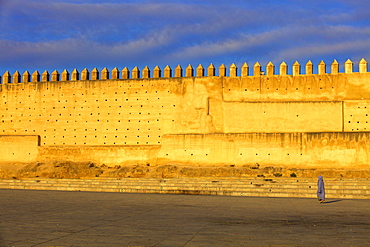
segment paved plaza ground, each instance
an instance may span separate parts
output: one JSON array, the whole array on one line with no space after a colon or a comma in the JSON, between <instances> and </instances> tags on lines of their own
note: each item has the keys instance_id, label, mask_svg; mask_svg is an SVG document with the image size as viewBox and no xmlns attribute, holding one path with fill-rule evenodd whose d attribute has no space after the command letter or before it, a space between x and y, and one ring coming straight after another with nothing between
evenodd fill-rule
<instances>
[{"instance_id":1,"label":"paved plaza ground","mask_svg":"<svg viewBox=\"0 0 370 247\"><path fill-rule=\"evenodd\" d=\"M182 195L79 192L12 190L0 189L0 246L159 246L354 246L370 246L370 200L358 200L328 199L325 204L319 204L316 199L238 197Z\"/></svg>"}]
</instances>

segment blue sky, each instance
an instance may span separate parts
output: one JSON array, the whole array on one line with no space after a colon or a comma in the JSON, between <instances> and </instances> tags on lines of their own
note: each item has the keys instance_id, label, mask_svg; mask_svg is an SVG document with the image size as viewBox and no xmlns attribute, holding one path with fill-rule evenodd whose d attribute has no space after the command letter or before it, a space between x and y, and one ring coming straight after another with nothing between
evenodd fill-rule
<instances>
[{"instance_id":1,"label":"blue sky","mask_svg":"<svg viewBox=\"0 0 370 247\"><path fill-rule=\"evenodd\" d=\"M343 72L343 64L349 57L355 64L355 70L358 70L357 64L363 57L370 63L370 0L364 0L265 0L226 0L150 1L139 0L121 1L109 0L103 1L57 0L53 1L39 0L0 0L0 76L7 70L11 73L38 70L61 71L65 69L72 71L75 67L80 71L85 68L91 70L96 67L100 69L106 67L110 70L117 66L120 70L127 66L130 70L136 65L141 69L148 65L151 70L157 65L162 69L167 65L174 69L179 63L184 69L190 63L194 68L201 64L206 68L211 62L217 67L224 63L227 67L233 62L240 67L245 61L251 66L258 61L264 67L270 60L277 66L284 61L290 66L297 60L303 65L311 59L315 66L323 59L328 65L337 58Z\"/></svg>"}]
</instances>

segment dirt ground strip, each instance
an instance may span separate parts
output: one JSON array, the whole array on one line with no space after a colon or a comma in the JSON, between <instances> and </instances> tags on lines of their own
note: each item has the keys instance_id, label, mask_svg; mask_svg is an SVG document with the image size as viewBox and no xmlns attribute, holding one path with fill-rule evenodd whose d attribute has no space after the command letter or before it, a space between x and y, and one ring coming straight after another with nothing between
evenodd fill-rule
<instances>
[{"instance_id":1,"label":"dirt ground strip","mask_svg":"<svg viewBox=\"0 0 370 247\"><path fill-rule=\"evenodd\" d=\"M192 166L185 164L175 164L161 165L157 166L148 164L140 164L124 165L108 166L104 164L96 164L89 162L58 162L54 163L0 163L0 178L4 179L15 178L21 179L22 178L81 178L104 177L163 178L172 178L187 177L191 178L204 177L316 177L319 175L329 178L338 178L342 177L351 178L370 178L370 170L360 170L306 169L298 169L282 167L264 166L257 164L238 166L231 165L227 166Z\"/></svg>"}]
</instances>

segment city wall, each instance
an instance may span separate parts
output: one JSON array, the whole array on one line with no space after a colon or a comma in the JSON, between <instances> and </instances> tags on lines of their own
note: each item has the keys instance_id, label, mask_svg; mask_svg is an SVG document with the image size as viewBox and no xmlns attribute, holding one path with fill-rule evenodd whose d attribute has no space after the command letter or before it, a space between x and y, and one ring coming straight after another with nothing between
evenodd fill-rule
<instances>
[{"instance_id":1,"label":"city wall","mask_svg":"<svg viewBox=\"0 0 370 247\"><path fill-rule=\"evenodd\" d=\"M1 79L0 92L0 141L3 151L0 162L42 162L87 161L110 166L125 164L143 164L155 166L169 164L189 166L227 166L260 165L307 169L368 169L370 165L369 141L370 119L370 74L367 70L367 63L364 59L359 63L358 72L354 72L353 64L349 59L344 66L344 72L339 72L339 65L335 61L330 65L331 71L327 73L327 66L323 61L318 65L317 74L313 74L313 65L309 61L305 66L305 74L301 73L301 66L296 62L292 67L292 75L288 74L287 64L282 63L277 74L273 64L269 62L264 71L257 62L251 70L245 63L239 71L234 64L230 66L227 73L224 65L218 67L218 76L212 63L206 70L200 65L194 70L190 65L183 71L179 65L174 71L168 66L162 72L157 66L152 72L146 67L141 71L136 67L130 72L126 67L120 72L116 68L109 72L106 68L100 72L96 69L90 72L86 69L79 73L76 69L70 74L65 70L60 74L55 70L51 75L46 71L41 75L36 71L31 75L26 71L23 75L4 73Z\"/></svg>"}]
</instances>

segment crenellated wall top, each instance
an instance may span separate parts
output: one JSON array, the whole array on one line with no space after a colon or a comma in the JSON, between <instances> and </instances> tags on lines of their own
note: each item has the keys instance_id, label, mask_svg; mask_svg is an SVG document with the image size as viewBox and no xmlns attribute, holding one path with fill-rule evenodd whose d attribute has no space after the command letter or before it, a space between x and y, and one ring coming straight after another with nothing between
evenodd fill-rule
<instances>
[{"instance_id":1,"label":"crenellated wall top","mask_svg":"<svg viewBox=\"0 0 370 247\"><path fill-rule=\"evenodd\" d=\"M69 81L86 80L128 79L160 78L183 77L193 77L216 76L216 69L212 63L205 69L200 63L195 70L190 64L184 69L178 64L173 74L171 67L167 65L164 69L163 73L159 66L154 67L152 74L148 66L145 66L141 72L138 67L134 67L131 71L126 67L120 71L116 67L110 71L106 68L99 72L95 67L91 72L85 68L80 72L75 68L70 74L67 70L63 70L60 74L56 69L51 74L45 70L41 75L37 70L30 74L27 70L21 75L17 70L12 76L7 70L0 78L0 84L16 83ZM253 73L250 72L248 64L244 63L241 68L240 77L257 76L288 76L288 65L283 61L279 66L278 74L275 70L275 65L270 61L263 72L261 64L257 62L253 66ZM317 66L317 75L332 74L339 74L339 64L335 59L330 65L330 73L327 72L327 64L322 60ZM305 74L301 73L301 65L297 60L292 66L292 76L309 75L313 75L313 63L309 60L305 65ZM368 63L364 58L358 63L359 73L368 73ZM344 64L344 73L349 74L354 73L353 68L353 63L349 58ZM229 77L238 77L238 68L233 62L229 67ZM223 64L218 67L218 77L226 77L227 67ZM207 70L207 75L204 74Z\"/></svg>"}]
</instances>

